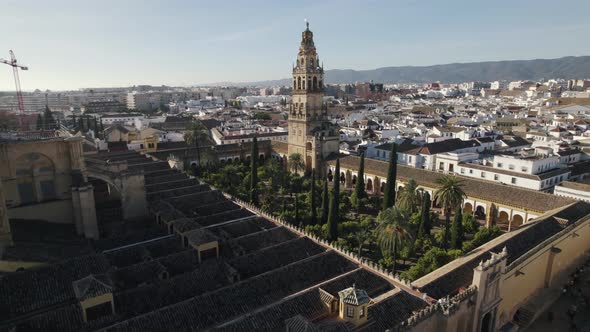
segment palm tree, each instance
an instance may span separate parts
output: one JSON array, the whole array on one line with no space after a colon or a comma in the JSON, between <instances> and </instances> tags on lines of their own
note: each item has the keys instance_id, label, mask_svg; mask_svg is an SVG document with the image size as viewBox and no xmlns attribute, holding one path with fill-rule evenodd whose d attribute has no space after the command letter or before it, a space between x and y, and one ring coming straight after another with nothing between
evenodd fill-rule
<instances>
[{"instance_id":1,"label":"palm tree","mask_svg":"<svg viewBox=\"0 0 590 332\"><path fill-rule=\"evenodd\" d=\"M377 241L382 250L391 252L393 260L392 273L396 273L396 264L397 254L401 246L408 243L412 237L407 224L408 219L404 211L396 207L392 207L385 210L381 211L377 217L378 224L376 230Z\"/></svg>"},{"instance_id":2,"label":"palm tree","mask_svg":"<svg viewBox=\"0 0 590 332\"><path fill-rule=\"evenodd\" d=\"M192 123L188 131L184 134L184 138L188 146L193 146L196 148L197 158L197 164L199 168L201 166L200 149L200 142L209 140L209 136L207 128L199 121L197 121Z\"/></svg>"},{"instance_id":3,"label":"palm tree","mask_svg":"<svg viewBox=\"0 0 590 332\"><path fill-rule=\"evenodd\" d=\"M451 175L446 175L439 178L436 182L440 187L434 194L434 199L437 204L440 205L444 213L445 217L444 243L443 244L446 250L448 245L449 227L450 219L452 210L453 210L460 206L466 196L466 195L462 188L464 183L458 178Z\"/></svg>"},{"instance_id":4,"label":"palm tree","mask_svg":"<svg viewBox=\"0 0 590 332\"><path fill-rule=\"evenodd\" d=\"M404 210L410 215L418 211L421 203L422 198L418 188L417 182L413 179L410 179L406 185L399 191L396 204L399 208Z\"/></svg>"},{"instance_id":5,"label":"palm tree","mask_svg":"<svg viewBox=\"0 0 590 332\"><path fill-rule=\"evenodd\" d=\"M293 169L295 173L299 173L299 169L303 169L305 165L304 164L302 155L299 153L294 153L289 156L289 163L290 169Z\"/></svg>"}]
</instances>

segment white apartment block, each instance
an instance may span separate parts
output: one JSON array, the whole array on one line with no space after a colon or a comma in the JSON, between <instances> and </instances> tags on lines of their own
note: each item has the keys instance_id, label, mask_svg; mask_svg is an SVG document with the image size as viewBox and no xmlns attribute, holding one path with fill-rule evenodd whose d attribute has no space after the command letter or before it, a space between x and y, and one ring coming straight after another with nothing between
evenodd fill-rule
<instances>
[{"instance_id":1,"label":"white apartment block","mask_svg":"<svg viewBox=\"0 0 590 332\"><path fill-rule=\"evenodd\" d=\"M560 163L560 156L509 156L499 155L495 156L490 160L479 160L476 154L447 153L442 155L437 155L437 171L443 172L454 173L463 176L481 179L534 190L551 190L555 185L568 180L571 170Z\"/></svg>"},{"instance_id":2,"label":"white apartment block","mask_svg":"<svg viewBox=\"0 0 590 332\"><path fill-rule=\"evenodd\" d=\"M579 182L574 182L566 181L556 186L554 190L555 195L568 197L579 200L590 202L590 180L584 180Z\"/></svg>"}]
</instances>

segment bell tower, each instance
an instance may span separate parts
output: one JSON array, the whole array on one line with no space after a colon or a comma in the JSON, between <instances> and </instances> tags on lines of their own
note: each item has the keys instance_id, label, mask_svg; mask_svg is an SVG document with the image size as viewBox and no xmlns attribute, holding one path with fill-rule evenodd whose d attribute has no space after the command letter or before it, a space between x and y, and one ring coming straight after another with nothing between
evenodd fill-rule
<instances>
[{"instance_id":1,"label":"bell tower","mask_svg":"<svg viewBox=\"0 0 590 332\"><path fill-rule=\"evenodd\" d=\"M313 32L309 30L309 22L306 22L306 29L302 34L302 39L297 57L297 61L292 71L293 81L292 101L289 110L288 124L289 122L288 155L300 154L307 172L314 168L321 169L321 164L324 159L331 154L337 154L339 150L339 132L337 126L330 121L326 105L323 100L324 94L324 70L319 61L313 38Z\"/></svg>"}]
</instances>

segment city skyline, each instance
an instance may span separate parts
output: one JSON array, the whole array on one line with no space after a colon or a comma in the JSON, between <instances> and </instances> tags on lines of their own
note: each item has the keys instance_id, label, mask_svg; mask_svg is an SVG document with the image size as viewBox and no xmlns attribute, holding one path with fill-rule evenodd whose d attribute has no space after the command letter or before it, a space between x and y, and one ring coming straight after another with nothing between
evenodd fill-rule
<instances>
[{"instance_id":1,"label":"city skyline","mask_svg":"<svg viewBox=\"0 0 590 332\"><path fill-rule=\"evenodd\" d=\"M304 17L309 20L311 29L319 33L316 43L326 52L321 55L328 69L350 69L361 70L392 66L417 66L467 62L552 58L590 54L590 48L577 40L576 33L590 27L582 18L590 4L572 0L567 7L544 6L540 3L501 1L493 8L462 1L450 3L429 3L410 1L354 3L350 2L323 2L319 4L310 1L273 3L260 0L247 5L236 3L232 4L190 3L178 1L167 4L156 2L127 2L123 5L108 1L92 6L66 1L48 4L22 1L8 1L0 17L5 31L14 31L5 36L0 58L8 58L8 49L13 49L19 61L31 68L20 75L24 90L45 89L59 90L92 87L130 86L143 84L184 86L221 82L247 82L287 78L299 34L304 28ZM10 69L3 66L0 84L0 91L11 91L15 88ZM569 15L560 15L560 11L567 11ZM551 43L558 38L559 44Z\"/></svg>"}]
</instances>

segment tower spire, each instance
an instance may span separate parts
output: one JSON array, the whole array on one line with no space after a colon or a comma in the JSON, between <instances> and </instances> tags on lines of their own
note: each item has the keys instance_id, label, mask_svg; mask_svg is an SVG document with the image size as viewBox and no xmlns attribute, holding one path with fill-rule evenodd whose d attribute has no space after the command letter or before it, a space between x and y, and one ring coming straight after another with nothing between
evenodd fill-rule
<instances>
[{"instance_id":1,"label":"tower spire","mask_svg":"<svg viewBox=\"0 0 590 332\"><path fill-rule=\"evenodd\" d=\"M309 31L309 21L306 19L304 19L304 20L306 24L306 31Z\"/></svg>"}]
</instances>

